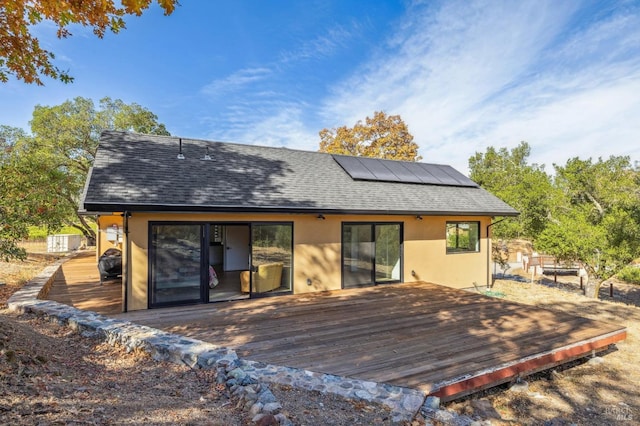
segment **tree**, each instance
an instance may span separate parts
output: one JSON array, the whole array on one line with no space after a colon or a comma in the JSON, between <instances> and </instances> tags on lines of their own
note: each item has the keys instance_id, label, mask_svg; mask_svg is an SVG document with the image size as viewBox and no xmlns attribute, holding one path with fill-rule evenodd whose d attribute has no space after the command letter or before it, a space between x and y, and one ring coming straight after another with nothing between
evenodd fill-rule
<instances>
[{"instance_id":1,"label":"tree","mask_svg":"<svg viewBox=\"0 0 640 426\"><path fill-rule=\"evenodd\" d=\"M520 215L516 218L497 224L493 231L496 238L527 238L532 239L544 229L552 213L556 199L561 195L554 189L550 176L544 171L544 167L527 163L531 151L530 146L524 141L510 151L505 148L497 150L492 147L487 148L486 153L477 153L469 159L470 178L484 188L500 198L519 211Z\"/></svg>"},{"instance_id":2,"label":"tree","mask_svg":"<svg viewBox=\"0 0 640 426\"><path fill-rule=\"evenodd\" d=\"M568 160L564 167L554 165L556 172L555 184L563 192L565 203L557 210L555 219L537 238L535 244L537 248L564 261L577 262L583 265L588 274L588 282L585 289L585 295L597 298L602 281L609 279L640 254L640 188L638 171L631 167L629 157L612 157L605 161L599 159L595 164L590 159L585 161L575 158Z\"/></svg>"},{"instance_id":3,"label":"tree","mask_svg":"<svg viewBox=\"0 0 640 426\"><path fill-rule=\"evenodd\" d=\"M422 159L418 154L418 145L413 141L413 137L409 132L407 126L399 115L387 116L384 111L374 113L373 118L366 117L365 125L359 120L352 129L345 126L334 129L324 129L319 132L320 138L320 152L347 155L410 161L418 161Z\"/></svg>"},{"instance_id":4,"label":"tree","mask_svg":"<svg viewBox=\"0 0 640 426\"><path fill-rule=\"evenodd\" d=\"M102 38L108 30L116 34L126 28L124 18L127 14L140 16L149 6L152 0L121 0L121 6L116 6L113 0L91 1L24 0L3 0L0 4L0 72L0 81L7 82L10 74L26 83L43 85L42 75L67 83L72 82L73 78L65 71L60 70L51 62L56 58L53 53L41 47L38 38L34 37L31 31L32 27L44 21L51 21L57 28L57 37L61 39L71 36L70 25L76 24L91 28L97 37ZM156 0L166 15L170 15L178 4L178 0Z\"/></svg>"},{"instance_id":5,"label":"tree","mask_svg":"<svg viewBox=\"0 0 640 426\"><path fill-rule=\"evenodd\" d=\"M166 135L170 135L164 125L157 122L157 116L142 106L105 98L100 101L100 107L96 109L92 100L79 97L57 106L35 106L31 123L31 136L21 130L4 126L0 126L0 139L2 146L0 192L3 235L0 250L6 256L15 257L17 248L15 243L26 236L26 230L29 225L45 226L53 230L63 225L74 226L81 231L88 240L96 239L90 218L78 214L79 202L88 172L92 164L98 145L100 133L104 130L121 130Z\"/></svg>"},{"instance_id":6,"label":"tree","mask_svg":"<svg viewBox=\"0 0 640 426\"><path fill-rule=\"evenodd\" d=\"M28 237L28 227L32 225L36 226L59 227L63 221L63 214L57 207L58 202L56 197L51 197L51 193L64 183L64 175L60 170L53 168L45 161L40 158L26 154L23 149L25 140L29 138L22 129L0 126L0 259L25 258L25 251L18 246L18 242Z\"/></svg>"}]
</instances>

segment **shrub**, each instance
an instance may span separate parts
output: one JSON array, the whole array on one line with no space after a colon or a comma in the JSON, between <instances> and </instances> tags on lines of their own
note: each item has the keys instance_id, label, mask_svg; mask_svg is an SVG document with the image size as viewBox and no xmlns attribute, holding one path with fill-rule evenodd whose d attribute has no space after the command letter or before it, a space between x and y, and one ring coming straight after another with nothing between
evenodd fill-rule
<instances>
[{"instance_id":1,"label":"shrub","mask_svg":"<svg viewBox=\"0 0 640 426\"><path fill-rule=\"evenodd\" d=\"M640 284L640 267L631 266L627 266L616 275L621 280L629 283Z\"/></svg>"}]
</instances>

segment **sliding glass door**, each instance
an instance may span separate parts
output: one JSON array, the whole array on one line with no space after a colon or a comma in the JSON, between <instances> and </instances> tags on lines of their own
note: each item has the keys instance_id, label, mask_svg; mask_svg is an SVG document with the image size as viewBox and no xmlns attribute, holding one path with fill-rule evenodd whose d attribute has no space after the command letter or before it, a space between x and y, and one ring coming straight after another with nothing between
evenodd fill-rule
<instances>
[{"instance_id":1,"label":"sliding glass door","mask_svg":"<svg viewBox=\"0 0 640 426\"><path fill-rule=\"evenodd\" d=\"M232 300L245 297L292 293L293 239L293 223L175 223L150 223L149 254L149 308L173 305Z\"/></svg>"},{"instance_id":2,"label":"sliding glass door","mask_svg":"<svg viewBox=\"0 0 640 426\"><path fill-rule=\"evenodd\" d=\"M343 265L342 269L343 287L347 288L401 281L402 230L401 223L344 223L342 233L342 253Z\"/></svg>"},{"instance_id":3,"label":"sliding glass door","mask_svg":"<svg viewBox=\"0 0 640 426\"><path fill-rule=\"evenodd\" d=\"M151 224L150 229L151 235L150 294L149 301L150 307L186 303L196 303L204 301L202 281L203 260L202 255L202 224Z\"/></svg>"}]
</instances>

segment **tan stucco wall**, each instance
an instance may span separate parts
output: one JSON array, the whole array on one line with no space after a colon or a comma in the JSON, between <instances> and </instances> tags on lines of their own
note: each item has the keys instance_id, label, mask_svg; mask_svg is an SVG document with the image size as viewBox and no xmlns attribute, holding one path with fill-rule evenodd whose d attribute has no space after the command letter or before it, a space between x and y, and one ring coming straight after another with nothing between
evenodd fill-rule
<instances>
[{"instance_id":1,"label":"tan stucco wall","mask_svg":"<svg viewBox=\"0 0 640 426\"><path fill-rule=\"evenodd\" d=\"M481 233L480 253L446 254L445 241L445 225L448 218L425 216L420 221L413 216L367 216L325 215L325 220L318 220L315 215L287 214L162 214L134 213L129 219L129 236L131 244L131 264L128 269L131 284L128 290L128 310L146 309L148 300L148 230L150 221L184 221L245 223L252 222L292 222L294 229L294 267L293 290L295 294L341 288L341 235L343 222L401 222L404 227L404 259L403 278L405 282L420 280L461 288L472 287L474 282L484 284L487 276L486 227L490 222L490 217L457 217L449 220L461 220L480 221ZM311 278L311 286L306 282Z\"/></svg>"},{"instance_id":2,"label":"tan stucco wall","mask_svg":"<svg viewBox=\"0 0 640 426\"><path fill-rule=\"evenodd\" d=\"M123 244L118 244L111 241L107 240L107 234L106 230L116 224L122 231L123 221L122 215L116 214L112 215L100 215L97 220L98 226L98 234L96 240L96 256L98 257L110 248L117 248L123 251Z\"/></svg>"},{"instance_id":3,"label":"tan stucco wall","mask_svg":"<svg viewBox=\"0 0 640 426\"><path fill-rule=\"evenodd\" d=\"M487 267L487 244L486 227L490 222L490 218L466 217L434 217L424 216L422 221L408 222L405 228L405 248L404 252L405 260L405 282L418 280L431 282L457 288L469 288L474 286L474 282L480 285L486 285ZM445 237L446 229L446 221L480 221L480 251L476 253L463 253L447 254ZM415 271L415 278L411 279L411 270Z\"/></svg>"}]
</instances>

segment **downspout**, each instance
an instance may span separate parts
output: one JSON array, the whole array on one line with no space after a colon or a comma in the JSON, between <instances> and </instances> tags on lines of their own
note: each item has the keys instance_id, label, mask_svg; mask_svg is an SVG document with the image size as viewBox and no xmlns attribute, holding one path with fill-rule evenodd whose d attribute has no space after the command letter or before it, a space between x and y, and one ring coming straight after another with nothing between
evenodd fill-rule
<instances>
[{"instance_id":1,"label":"downspout","mask_svg":"<svg viewBox=\"0 0 640 426\"><path fill-rule=\"evenodd\" d=\"M132 214L126 210L123 214L124 237L125 247L125 263L126 267L123 270L123 311L125 314L128 310L128 298L129 278L130 274L128 273L130 266L130 261L131 257L130 252L129 228L129 224L128 219Z\"/></svg>"},{"instance_id":2,"label":"downspout","mask_svg":"<svg viewBox=\"0 0 640 426\"><path fill-rule=\"evenodd\" d=\"M487 250L487 278L486 287L488 291L491 287L491 269L490 265L491 261L491 248L489 235L489 231L490 227L508 219L508 216L498 221L490 223L486 228Z\"/></svg>"}]
</instances>

